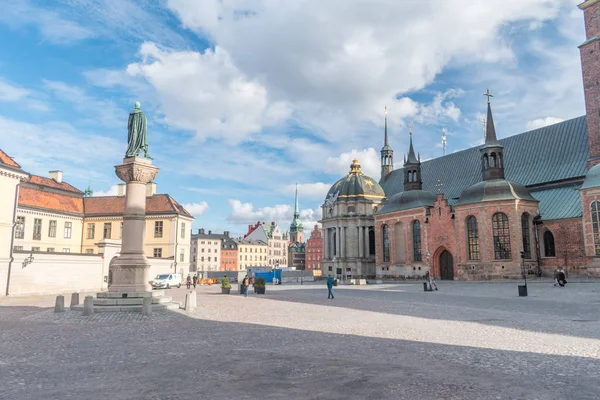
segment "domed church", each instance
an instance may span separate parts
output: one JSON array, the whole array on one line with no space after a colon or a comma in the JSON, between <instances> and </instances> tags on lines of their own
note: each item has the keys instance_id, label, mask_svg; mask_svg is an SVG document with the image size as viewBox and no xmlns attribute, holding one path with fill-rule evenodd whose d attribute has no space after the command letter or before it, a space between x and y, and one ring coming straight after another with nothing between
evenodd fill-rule
<instances>
[{"instance_id":1,"label":"domed church","mask_svg":"<svg viewBox=\"0 0 600 400\"><path fill-rule=\"evenodd\" d=\"M501 139L497 138L488 90L487 117L484 145L457 152L423 162L414 154L412 130L410 136L409 151L402 168L394 170L393 149L389 146L386 115L384 145L381 151L381 176L379 182L385 194L385 200L372 205L375 222L375 272L368 268L367 275L374 277L420 277L428 273L442 279L487 279L520 278L524 270L527 274L551 276L557 268L563 268L569 276L600 276L600 95L600 25L594 22L600 19L600 1L588 0L578 6L584 11L587 40L579 46L583 75L586 115L549 126Z\"/></svg>"},{"instance_id":2,"label":"domed church","mask_svg":"<svg viewBox=\"0 0 600 400\"><path fill-rule=\"evenodd\" d=\"M375 220L374 215L385 198L384 191L375 179L363 174L360 163L355 159L350 167L349 174L337 181L329 190L322 208L323 243L324 247L322 265L324 275L330 274L340 280L359 279L375 276L375 259L376 249Z\"/></svg>"}]
</instances>

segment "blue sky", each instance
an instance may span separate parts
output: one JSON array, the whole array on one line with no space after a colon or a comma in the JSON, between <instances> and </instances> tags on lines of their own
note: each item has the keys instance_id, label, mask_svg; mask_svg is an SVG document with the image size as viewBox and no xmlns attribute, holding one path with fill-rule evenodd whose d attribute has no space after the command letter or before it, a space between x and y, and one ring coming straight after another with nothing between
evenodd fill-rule
<instances>
[{"instance_id":1,"label":"blue sky","mask_svg":"<svg viewBox=\"0 0 600 400\"><path fill-rule=\"evenodd\" d=\"M98 195L116 193L114 166L120 163L126 147L128 113L137 99L141 102L149 121L150 153L161 170L156 181L160 193L169 193L196 216L194 227L244 234L248 223L274 220L287 227L292 219L294 184L299 183L300 203L306 231L320 218L320 206L330 185L346 173L356 155L367 174L379 180L379 151L383 143L383 106L389 109L389 134L398 168L407 149L409 123L413 124L415 146L423 159L441 156L441 129L448 129L448 153L481 143L485 98L481 95L488 86L494 94L493 107L498 135L504 137L585 114L577 45L584 41L583 15L573 0L468 0L431 1L363 0L300 1L266 0L5 0L0 18L0 146L30 173L46 175L49 170L62 169L65 180L83 190L89 182Z\"/></svg>"}]
</instances>

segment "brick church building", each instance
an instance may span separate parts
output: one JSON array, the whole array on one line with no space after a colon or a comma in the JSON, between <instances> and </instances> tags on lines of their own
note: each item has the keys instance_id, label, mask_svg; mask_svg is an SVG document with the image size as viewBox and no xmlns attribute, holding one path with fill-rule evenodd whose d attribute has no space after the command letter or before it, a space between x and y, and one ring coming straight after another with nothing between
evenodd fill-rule
<instances>
[{"instance_id":1,"label":"brick church building","mask_svg":"<svg viewBox=\"0 0 600 400\"><path fill-rule=\"evenodd\" d=\"M586 111L586 115L539 129L497 140L489 96L487 106L486 140L483 146L472 148L423 162L415 154L415 149L426 144L413 143L411 132L409 151L402 168L393 170L393 150L388 143L387 120L385 127L385 141L381 153L381 177L379 185L385 194L383 201L365 195L370 188L358 188L369 211L360 217L369 228L369 237L358 238L359 249L374 239L375 254L365 252L365 257L374 257L375 268L356 268L351 265L352 252L338 254L327 249L355 238L343 234L352 216L348 214L335 215L333 200L342 200L330 192L324 208L324 228L330 227L331 235L325 235L323 270L327 274L347 265L353 276L370 277L419 277L429 272L437 278L461 280L519 278L523 267L531 274L551 275L560 266L569 274L600 277L600 0L587 0L578 6L584 13L587 40L580 45Z\"/></svg>"}]
</instances>

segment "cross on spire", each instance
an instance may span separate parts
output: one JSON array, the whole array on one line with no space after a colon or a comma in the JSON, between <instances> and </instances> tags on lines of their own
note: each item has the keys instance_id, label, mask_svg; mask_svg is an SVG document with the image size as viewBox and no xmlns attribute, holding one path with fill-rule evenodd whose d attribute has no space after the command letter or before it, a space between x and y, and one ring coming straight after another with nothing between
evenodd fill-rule
<instances>
[{"instance_id":1,"label":"cross on spire","mask_svg":"<svg viewBox=\"0 0 600 400\"><path fill-rule=\"evenodd\" d=\"M490 92L489 88L487 88L486 93L484 93L482 94L488 98L488 105L490 102L490 98L493 97L494 97Z\"/></svg>"}]
</instances>

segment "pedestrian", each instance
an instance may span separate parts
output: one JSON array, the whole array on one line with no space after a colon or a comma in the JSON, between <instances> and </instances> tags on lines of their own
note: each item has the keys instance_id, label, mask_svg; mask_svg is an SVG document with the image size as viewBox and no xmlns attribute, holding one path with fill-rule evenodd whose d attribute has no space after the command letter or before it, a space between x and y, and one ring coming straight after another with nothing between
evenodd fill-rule
<instances>
[{"instance_id":1,"label":"pedestrian","mask_svg":"<svg viewBox=\"0 0 600 400\"><path fill-rule=\"evenodd\" d=\"M432 291L434 288L437 292L438 290L438 288L436 283L432 276L428 271L426 274L426 279L428 283L429 287L429 291Z\"/></svg>"},{"instance_id":2,"label":"pedestrian","mask_svg":"<svg viewBox=\"0 0 600 400\"><path fill-rule=\"evenodd\" d=\"M334 297L333 292L332 294L332 289L334 285L334 280L330 273L327 278L328 298L329 299L333 299Z\"/></svg>"},{"instance_id":3,"label":"pedestrian","mask_svg":"<svg viewBox=\"0 0 600 400\"><path fill-rule=\"evenodd\" d=\"M242 287L244 295L244 297L247 297L248 295L248 290L250 282L248 275L246 275L242 283Z\"/></svg>"},{"instance_id":4,"label":"pedestrian","mask_svg":"<svg viewBox=\"0 0 600 400\"><path fill-rule=\"evenodd\" d=\"M186 279L186 283L187 289L190 289L191 281L191 277L189 273Z\"/></svg>"},{"instance_id":5,"label":"pedestrian","mask_svg":"<svg viewBox=\"0 0 600 400\"><path fill-rule=\"evenodd\" d=\"M194 275L192 279L193 285L195 290L197 283L197 275Z\"/></svg>"},{"instance_id":6,"label":"pedestrian","mask_svg":"<svg viewBox=\"0 0 600 400\"><path fill-rule=\"evenodd\" d=\"M565 270L559 269L557 272L557 281L560 287L564 287L565 286L567 282L566 279L566 275L564 271Z\"/></svg>"}]
</instances>

